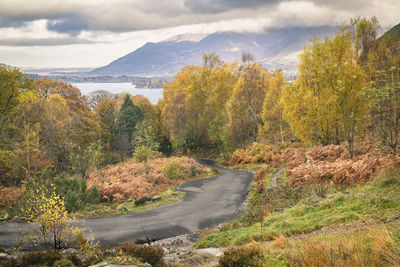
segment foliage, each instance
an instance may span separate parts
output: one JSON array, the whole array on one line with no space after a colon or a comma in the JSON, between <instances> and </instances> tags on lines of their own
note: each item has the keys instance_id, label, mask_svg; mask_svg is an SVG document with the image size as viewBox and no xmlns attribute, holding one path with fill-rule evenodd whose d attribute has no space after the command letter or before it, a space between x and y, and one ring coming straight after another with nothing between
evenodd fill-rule
<instances>
[{"instance_id":1,"label":"foliage","mask_svg":"<svg viewBox=\"0 0 400 267\"><path fill-rule=\"evenodd\" d=\"M102 155L100 142L90 143L86 148L82 148L81 146L75 145L71 154L70 158L72 166L72 170L77 174L85 178L88 177L90 172L96 167L100 165Z\"/></svg>"},{"instance_id":2,"label":"foliage","mask_svg":"<svg viewBox=\"0 0 400 267\"><path fill-rule=\"evenodd\" d=\"M348 149L351 156L353 155L353 146L355 137L365 113L365 97L362 93L363 83L363 74L361 69L353 59L353 53L350 35L346 33L339 33L332 39L326 39L322 41L317 39L312 40L310 44L304 48L300 57L299 76L295 83L285 88L282 100L284 111L284 117L288 122L295 136L307 144L315 144L319 143L326 144L338 143L344 140L348 142Z\"/></svg>"},{"instance_id":3,"label":"foliage","mask_svg":"<svg viewBox=\"0 0 400 267\"><path fill-rule=\"evenodd\" d=\"M49 187L37 185L37 181L33 181L33 186L27 189L27 204L22 210L22 212L28 220L33 229L31 232L24 232L23 234L26 242L32 242L35 247L43 243L46 248L60 249L72 246L77 246L83 254L89 255L93 254L97 246L93 241L93 237L86 238L81 229L71 224L70 220L75 218L69 216L65 208L63 199L58 196L53 185ZM21 247L24 243L22 241Z\"/></svg>"},{"instance_id":4,"label":"foliage","mask_svg":"<svg viewBox=\"0 0 400 267\"><path fill-rule=\"evenodd\" d=\"M223 256L220 257L219 261L219 265L222 267L248 266L260 267L264 266L263 261L263 253L259 245L251 243L245 246L235 247L230 248L224 252Z\"/></svg>"},{"instance_id":5,"label":"foliage","mask_svg":"<svg viewBox=\"0 0 400 267\"><path fill-rule=\"evenodd\" d=\"M289 131L288 126L286 122L283 118L283 109L281 101L280 101L283 89L285 85L285 80L282 71L277 71L272 73L268 80L268 88L263 104L261 117L263 124L259 131L259 135L260 135L265 139L274 144L279 142L284 143L289 136L288 131Z\"/></svg>"},{"instance_id":6,"label":"foliage","mask_svg":"<svg viewBox=\"0 0 400 267\"><path fill-rule=\"evenodd\" d=\"M185 178L185 174L182 169L182 167L179 161L173 160L171 160L166 163L163 168L162 171L165 177L171 180L178 179L183 179Z\"/></svg>"},{"instance_id":7,"label":"foliage","mask_svg":"<svg viewBox=\"0 0 400 267\"><path fill-rule=\"evenodd\" d=\"M56 191L59 195L64 196L65 207L68 212L74 212L79 210L87 204L94 204L100 202L100 197L98 188L94 184L88 191L86 179L77 177L77 176L71 178L65 173L55 178Z\"/></svg>"},{"instance_id":8,"label":"foliage","mask_svg":"<svg viewBox=\"0 0 400 267\"><path fill-rule=\"evenodd\" d=\"M123 103L119 111L117 124L116 131L117 139L121 142L117 144L118 149L122 152L121 156L123 157L131 155L132 151L132 147L131 143L132 139L132 135L134 131L136 126L139 122L143 120L143 113L140 108L132 103L132 101L128 95L126 95L123 100Z\"/></svg>"},{"instance_id":9,"label":"foliage","mask_svg":"<svg viewBox=\"0 0 400 267\"><path fill-rule=\"evenodd\" d=\"M240 77L235 85L231 96L226 106L228 118L228 126L230 134L230 137L234 144L245 144L256 140L258 128L261 123L261 115L264 99L267 91L269 74L261 65L253 63L247 63L242 66L240 70Z\"/></svg>"},{"instance_id":10,"label":"foliage","mask_svg":"<svg viewBox=\"0 0 400 267\"><path fill-rule=\"evenodd\" d=\"M99 190L103 202L109 202L113 201L118 202L130 199L136 199L145 194L153 196L165 191L172 186L180 184L184 180L176 179L167 179L163 172L163 169L169 161L178 161L181 168L181 178L185 178L190 177L190 169L192 165L196 166L196 174L195 178L210 176L211 174L209 169L197 163L193 160L187 157L173 157L169 158L163 157L157 157L148 161L149 169L149 173L146 173L146 168L135 160L131 160L114 165L110 165L96 171L91 174L88 180L88 188L96 185Z\"/></svg>"},{"instance_id":11,"label":"foliage","mask_svg":"<svg viewBox=\"0 0 400 267\"><path fill-rule=\"evenodd\" d=\"M400 66L398 67L393 67L388 70L377 71L375 80L371 82L369 90L370 98L371 98L370 103L373 110L371 113L373 120L379 125L378 130L379 136L383 144L388 146L392 149L392 153L396 155L399 140L400 124Z\"/></svg>"},{"instance_id":12,"label":"foliage","mask_svg":"<svg viewBox=\"0 0 400 267\"><path fill-rule=\"evenodd\" d=\"M125 252L127 254L135 257L139 259L144 262L146 262L152 265L153 266L163 266L163 262L162 257L164 253L164 251L162 247L156 247L144 245L139 245L132 243L124 243L120 245L121 250Z\"/></svg>"}]
</instances>

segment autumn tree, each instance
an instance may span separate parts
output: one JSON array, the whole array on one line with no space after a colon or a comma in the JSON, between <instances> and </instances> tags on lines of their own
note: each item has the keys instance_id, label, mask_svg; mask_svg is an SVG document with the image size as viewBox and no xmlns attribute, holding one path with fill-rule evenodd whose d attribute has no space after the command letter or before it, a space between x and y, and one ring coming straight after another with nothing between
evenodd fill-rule
<instances>
[{"instance_id":1,"label":"autumn tree","mask_svg":"<svg viewBox=\"0 0 400 267\"><path fill-rule=\"evenodd\" d=\"M324 144L337 143L343 140L347 142L350 155L353 156L353 148L354 140L365 114L365 98L363 92L364 83L362 70L353 56L354 52L352 48L350 33L340 32L332 39L326 38L322 40L314 39L303 50L300 56L299 77L293 85L287 87L283 95L284 115L295 135L304 142L310 144L320 143Z\"/></svg>"},{"instance_id":2,"label":"autumn tree","mask_svg":"<svg viewBox=\"0 0 400 267\"><path fill-rule=\"evenodd\" d=\"M283 118L283 108L281 102L280 102L283 89L286 85L284 77L282 71L277 71L272 73L271 73L268 79L268 89L264 100L263 105L261 116L262 121L263 125L260 129L259 133L261 137L265 139L274 144L278 142L284 143L288 135L288 126L286 122Z\"/></svg>"},{"instance_id":3,"label":"autumn tree","mask_svg":"<svg viewBox=\"0 0 400 267\"><path fill-rule=\"evenodd\" d=\"M256 139L259 126L262 122L261 117L263 102L267 91L269 74L261 65L254 63L246 63L241 68L238 80L234 87L232 94L226 106L228 118L228 127L230 132L230 136L233 142L238 145L250 143Z\"/></svg>"}]
</instances>

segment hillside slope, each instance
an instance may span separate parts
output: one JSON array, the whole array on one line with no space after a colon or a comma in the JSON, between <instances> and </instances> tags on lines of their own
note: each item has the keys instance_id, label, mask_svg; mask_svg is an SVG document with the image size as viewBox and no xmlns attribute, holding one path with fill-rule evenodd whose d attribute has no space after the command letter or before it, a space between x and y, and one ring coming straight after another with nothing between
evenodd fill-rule
<instances>
[{"instance_id":1,"label":"hillside slope","mask_svg":"<svg viewBox=\"0 0 400 267\"><path fill-rule=\"evenodd\" d=\"M311 37L323 37L332 35L335 29L332 27L310 27L306 28L296 27L291 28L277 29L267 30L260 33L251 33L221 32L210 34L202 38L190 36L192 38L173 37L165 41L157 43L148 43L132 52L112 62L108 65L94 70L90 73L101 75L140 75L148 74L159 75L174 74L180 70L186 65L192 64L197 65L201 64L203 54L214 52L220 56L222 60L229 62L241 59L242 52L249 52L266 67L270 69L278 67L290 71L295 70L297 63L297 58L295 55L305 44Z\"/></svg>"}]
</instances>

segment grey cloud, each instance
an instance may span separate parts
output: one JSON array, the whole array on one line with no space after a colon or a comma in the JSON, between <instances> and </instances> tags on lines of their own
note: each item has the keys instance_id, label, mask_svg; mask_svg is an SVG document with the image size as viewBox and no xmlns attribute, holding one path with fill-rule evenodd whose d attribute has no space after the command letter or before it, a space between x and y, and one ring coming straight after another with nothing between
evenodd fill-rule
<instances>
[{"instance_id":1,"label":"grey cloud","mask_svg":"<svg viewBox=\"0 0 400 267\"><path fill-rule=\"evenodd\" d=\"M188 7L195 13L203 12L210 13L218 13L226 11L233 9L242 8L254 8L263 5L269 5L278 3L283 1L279 0L252 0L248 1L242 0L184 0L184 4Z\"/></svg>"},{"instance_id":2,"label":"grey cloud","mask_svg":"<svg viewBox=\"0 0 400 267\"><path fill-rule=\"evenodd\" d=\"M0 27L19 27L27 22L40 19L48 19L47 30L77 36L82 30L95 31L126 32L133 31L164 28L190 24L215 22L240 18L252 18L266 16L276 8L281 2L297 2L301 1L313 3L318 6L324 6L329 8L333 14L342 10L349 10L355 13L374 4L377 0L289 0L285 1L281 0L119 0L113 1L97 0L77 2L65 0L61 1L29 0L1 0L0 5ZM379 0L390 5L399 0ZM299 22L294 18L294 23Z\"/></svg>"},{"instance_id":3,"label":"grey cloud","mask_svg":"<svg viewBox=\"0 0 400 267\"><path fill-rule=\"evenodd\" d=\"M68 17L57 20L49 20L47 23L47 29L51 31L54 31L60 33L66 33L71 35L74 36L78 35L82 30L87 30L89 26L85 19L81 17L75 16L71 17Z\"/></svg>"},{"instance_id":4,"label":"grey cloud","mask_svg":"<svg viewBox=\"0 0 400 267\"><path fill-rule=\"evenodd\" d=\"M78 38L74 38L70 37L72 38L40 38L35 39L31 38L18 38L0 39L0 46L54 46L63 45L84 44L88 44L93 43L92 41L80 39Z\"/></svg>"}]
</instances>

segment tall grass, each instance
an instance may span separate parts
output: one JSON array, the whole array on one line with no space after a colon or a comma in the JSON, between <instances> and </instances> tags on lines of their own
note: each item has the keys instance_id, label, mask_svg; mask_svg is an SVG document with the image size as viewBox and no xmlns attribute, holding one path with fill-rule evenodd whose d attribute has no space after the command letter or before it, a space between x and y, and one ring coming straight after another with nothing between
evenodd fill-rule
<instances>
[{"instance_id":1,"label":"tall grass","mask_svg":"<svg viewBox=\"0 0 400 267\"><path fill-rule=\"evenodd\" d=\"M371 228L364 232L353 233L343 239L317 240L309 240L302 244L298 245L297 249L287 255L293 262L301 266L308 267L340 267L344 266L359 267L365 267L400 266L400 249L393 239L390 233L384 228Z\"/></svg>"}]
</instances>

